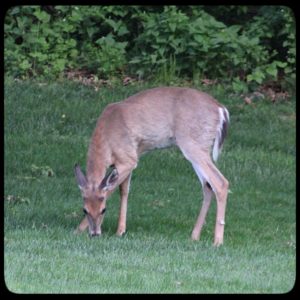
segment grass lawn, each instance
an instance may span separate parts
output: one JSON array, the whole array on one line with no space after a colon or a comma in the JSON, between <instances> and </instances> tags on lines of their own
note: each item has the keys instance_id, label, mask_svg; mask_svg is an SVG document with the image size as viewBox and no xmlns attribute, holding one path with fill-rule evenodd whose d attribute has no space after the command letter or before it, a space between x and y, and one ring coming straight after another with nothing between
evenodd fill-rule
<instances>
[{"instance_id":1,"label":"grass lawn","mask_svg":"<svg viewBox=\"0 0 300 300\"><path fill-rule=\"evenodd\" d=\"M190 235L198 214L202 198L200 183L190 164L176 148L156 151L142 157L138 167L133 174L129 199L127 233L121 238L115 236L118 216L119 196L116 192L108 201L102 237L91 239L86 234L74 235L73 231L82 219L82 200L73 172L74 163L78 162L84 169L89 140L99 115L106 104L123 99L136 92L145 88L141 86L112 88L103 88L96 92L91 88L67 82L46 84L5 80L4 123L5 127L4 166L5 177L4 186L4 272L7 289L17 293L285 293L293 288L295 280L295 227L296 223L295 204L295 135L295 101L273 104L267 101L259 101L251 105L245 105L242 100L223 94L215 95L219 101L227 106L231 116L229 134L218 162L218 167L231 183L227 207L224 246L217 248L213 247L213 238L216 206L214 200L199 242L190 241Z\"/></svg>"}]
</instances>

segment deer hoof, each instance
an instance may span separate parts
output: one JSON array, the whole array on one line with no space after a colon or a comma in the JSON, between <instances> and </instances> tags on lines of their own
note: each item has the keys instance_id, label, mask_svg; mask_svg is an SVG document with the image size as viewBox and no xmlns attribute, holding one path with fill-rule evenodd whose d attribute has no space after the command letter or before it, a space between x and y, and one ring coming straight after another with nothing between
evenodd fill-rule
<instances>
[{"instance_id":1,"label":"deer hoof","mask_svg":"<svg viewBox=\"0 0 300 300\"><path fill-rule=\"evenodd\" d=\"M215 247L218 247L222 245L223 243L223 239L219 238L220 239L215 239L214 244Z\"/></svg>"},{"instance_id":2,"label":"deer hoof","mask_svg":"<svg viewBox=\"0 0 300 300\"><path fill-rule=\"evenodd\" d=\"M200 237L200 234L193 232L192 231L191 239L194 241L198 241Z\"/></svg>"},{"instance_id":3,"label":"deer hoof","mask_svg":"<svg viewBox=\"0 0 300 300\"><path fill-rule=\"evenodd\" d=\"M126 231L127 230L118 230L116 233L116 235L120 237L125 235Z\"/></svg>"}]
</instances>

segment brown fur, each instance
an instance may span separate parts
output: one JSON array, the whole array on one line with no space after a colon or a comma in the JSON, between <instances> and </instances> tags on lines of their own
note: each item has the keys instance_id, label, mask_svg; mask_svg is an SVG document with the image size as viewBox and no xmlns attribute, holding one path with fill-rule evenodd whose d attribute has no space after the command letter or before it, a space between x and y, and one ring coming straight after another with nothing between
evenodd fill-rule
<instances>
[{"instance_id":1,"label":"brown fur","mask_svg":"<svg viewBox=\"0 0 300 300\"><path fill-rule=\"evenodd\" d=\"M226 135L228 119L222 125L222 129L218 128L220 121L219 108L224 108L217 101L207 94L194 89L173 87L165 87L146 90L132 96L121 102L111 104L106 107L99 118L90 143L87 161L87 186L82 189L83 193L91 193L84 200L85 205L92 207L88 202L95 202L95 197L104 197L101 206L101 210L105 206L106 200L110 193L120 184L121 206L118 233L122 235L125 231L127 201L131 172L137 165L140 155L149 151L174 145L179 147L187 159L191 161L202 183L207 183L212 189L205 188L205 198L209 199L208 195L213 191L217 197L217 203L224 203L217 218L221 218L216 224L215 244L221 244L223 240L223 231L224 225L220 228L218 224L224 222L224 218L228 186L228 182L213 164L210 158L210 152L218 130L221 130L221 145ZM117 169L118 179L115 185L108 191L104 191L99 187L104 178L107 168L113 165ZM195 226L192 237L198 239L202 228L198 225L204 220L201 219ZM99 215L99 208L96 204L91 210L97 210ZM81 225L80 230L85 226ZM206 204L211 201L206 200ZM98 225L102 223L102 218ZM87 224L86 220L82 223Z\"/></svg>"}]
</instances>

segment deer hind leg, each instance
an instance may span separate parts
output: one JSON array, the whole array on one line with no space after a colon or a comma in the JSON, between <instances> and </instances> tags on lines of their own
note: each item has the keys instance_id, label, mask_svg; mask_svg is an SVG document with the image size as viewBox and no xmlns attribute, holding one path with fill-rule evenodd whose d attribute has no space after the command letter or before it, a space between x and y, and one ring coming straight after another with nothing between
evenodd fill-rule
<instances>
[{"instance_id":1,"label":"deer hind leg","mask_svg":"<svg viewBox=\"0 0 300 300\"><path fill-rule=\"evenodd\" d=\"M212 192L215 194L217 203L217 208L215 229L214 240L214 245L217 246L221 245L223 242L225 219L225 214L228 190L229 185L227 180L220 172L213 163L210 157L207 153L201 151L197 151L193 149L184 149L180 148L185 156L192 164L202 184L204 192L204 198L203 207L200 212L192 234L192 239L197 239L200 235L201 231L211 200ZM207 182L213 191L209 192Z\"/></svg>"},{"instance_id":2,"label":"deer hind leg","mask_svg":"<svg viewBox=\"0 0 300 300\"><path fill-rule=\"evenodd\" d=\"M223 244L224 231L225 221L225 215L227 200L228 190L229 184L227 180L220 172L213 163L210 161L207 163L210 176L208 175L211 181L211 185L214 192L216 196L217 204L216 221L215 225L214 244L216 246Z\"/></svg>"},{"instance_id":3,"label":"deer hind leg","mask_svg":"<svg viewBox=\"0 0 300 300\"><path fill-rule=\"evenodd\" d=\"M229 185L227 180L220 172L212 162L209 156L205 158L207 159L202 159L197 162L197 166L202 170L205 179L209 184L212 190L216 197L217 205L216 221L215 225L214 244L216 246L223 244L224 229L225 221L225 214L227 198L228 190L228 185Z\"/></svg>"},{"instance_id":4,"label":"deer hind leg","mask_svg":"<svg viewBox=\"0 0 300 300\"><path fill-rule=\"evenodd\" d=\"M203 183L201 180L203 191L203 201L201 209L198 217L196 223L192 232L192 239L195 240L199 240L202 228L205 223L206 216L210 206L213 193L211 187L209 183L205 181Z\"/></svg>"}]
</instances>

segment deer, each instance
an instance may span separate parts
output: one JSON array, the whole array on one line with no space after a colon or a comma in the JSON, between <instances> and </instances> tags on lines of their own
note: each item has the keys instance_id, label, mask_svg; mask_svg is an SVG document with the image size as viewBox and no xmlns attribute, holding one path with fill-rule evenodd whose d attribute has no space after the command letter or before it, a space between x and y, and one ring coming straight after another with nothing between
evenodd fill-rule
<instances>
[{"instance_id":1,"label":"deer","mask_svg":"<svg viewBox=\"0 0 300 300\"><path fill-rule=\"evenodd\" d=\"M120 206L117 232L117 236L125 235L128 198L132 172L137 167L140 156L152 150L174 146L178 147L184 156L191 164L202 186L203 194L203 202L191 235L191 240L199 240L200 236L213 195L216 199L216 218L214 236L214 245L219 246L223 244L226 205L229 183L212 161L216 162L223 145L228 130L229 118L229 111L210 95L197 89L181 87L159 87L142 91L122 101L113 103L107 105L98 119L97 123L92 135L87 154L86 177L79 166L75 164L75 176L83 198L83 206L84 218L77 228L75 233L80 233L89 228L90 237L102 235L101 229L106 209L106 201L118 186L120 193Z\"/></svg>"}]
</instances>

